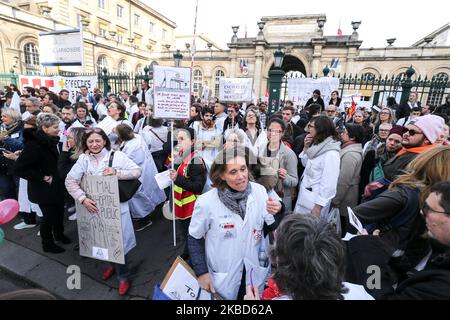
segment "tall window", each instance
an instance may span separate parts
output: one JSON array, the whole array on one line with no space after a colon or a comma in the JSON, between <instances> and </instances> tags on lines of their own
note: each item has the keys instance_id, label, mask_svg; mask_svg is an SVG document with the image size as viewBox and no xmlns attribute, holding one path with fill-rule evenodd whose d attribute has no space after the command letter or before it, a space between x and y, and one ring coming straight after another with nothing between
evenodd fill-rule
<instances>
[{"instance_id":1,"label":"tall window","mask_svg":"<svg viewBox=\"0 0 450 320\"><path fill-rule=\"evenodd\" d=\"M197 69L193 71L193 88L194 92L198 94L199 92L199 88L201 87L203 80L203 76L201 70Z\"/></svg>"},{"instance_id":2,"label":"tall window","mask_svg":"<svg viewBox=\"0 0 450 320\"><path fill-rule=\"evenodd\" d=\"M99 35L102 37L106 37L107 33L107 32L106 28L102 25L100 25L99 28Z\"/></svg>"},{"instance_id":3,"label":"tall window","mask_svg":"<svg viewBox=\"0 0 450 320\"><path fill-rule=\"evenodd\" d=\"M376 77L375 74L374 74L370 72L367 72L363 74L363 79L370 81L375 80Z\"/></svg>"},{"instance_id":4,"label":"tall window","mask_svg":"<svg viewBox=\"0 0 450 320\"><path fill-rule=\"evenodd\" d=\"M217 97L219 97L220 79L221 78L225 77L225 73L221 70L217 70L215 74L215 91L214 95Z\"/></svg>"},{"instance_id":5,"label":"tall window","mask_svg":"<svg viewBox=\"0 0 450 320\"><path fill-rule=\"evenodd\" d=\"M38 72L40 71L39 56L38 48L32 43L28 43L24 45L24 52L25 64L27 73L31 73Z\"/></svg>"},{"instance_id":6,"label":"tall window","mask_svg":"<svg viewBox=\"0 0 450 320\"><path fill-rule=\"evenodd\" d=\"M149 27L149 32L152 33L154 32L154 23L152 22L150 22Z\"/></svg>"},{"instance_id":7,"label":"tall window","mask_svg":"<svg viewBox=\"0 0 450 320\"><path fill-rule=\"evenodd\" d=\"M139 26L140 20L140 16L136 14L134 14L134 24L135 26Z\"/></svg>"},{"instance_id":8,"label":"tall window","mask_svg":"<svg viewBox=\"0 0 450 320\"><path fill-rule=\"evenodd\" d=\"M98 7L101 9L105 9L106 7L106 0L98 0Z\"/></svg>"},{"instance_id":9,"label":"tall window","mask_svg":"<svg viewBox=\"0 0 450 320\"><path fill-rule=\"evenodd\" d=\"M127 73L128 71L127 65L125 60L121 60L119 63L118 68L118 72L121 73Z\"/></svg>"},{"instance_id":10,"label":"tall window","mask_svg":"<svg viewBox=\"0 0 450 320\"><path fill-rule=\"evenodd\" d=\"M107 59L105 55L102 55L98 57L97 62L97 70L99 74L104 74L102 73L104 68L108 69L108 64Z\"/></svg>"},{"instance_id":11,"label":"tall window","mask_svg":"<svg viewBox=\"0 0 450 320\"><path fill-rule=\"evenodd\" d=\"M441 72L441 73L436 74L432 79L430 90L427 100L427 104L434 106L437 106L443 103L445 91L446 85L448 83L449 79L449 75L445 73Z\"/></svg>"},{"instance_id":12,"label":"tall window","mask_svg":"<svg viewBox=\"0 0 450 320\"><path fill-rule=\"evenodd\" d=\"M139 63L136 67L135 73L138 75L138 74L142 74L144 73L143 70L141 63L140 65Z\"/></svg>"},{"instance_id":13,"label":"tall window","mask_svg":"<svg viewBox=\"0 0 450 320\"><path fill-rule=\"evenodd\" d=\"M117 17L118 17L122 18L123 16L123 7L119 5L117 5Z\"/></svg>"}]
</instances>

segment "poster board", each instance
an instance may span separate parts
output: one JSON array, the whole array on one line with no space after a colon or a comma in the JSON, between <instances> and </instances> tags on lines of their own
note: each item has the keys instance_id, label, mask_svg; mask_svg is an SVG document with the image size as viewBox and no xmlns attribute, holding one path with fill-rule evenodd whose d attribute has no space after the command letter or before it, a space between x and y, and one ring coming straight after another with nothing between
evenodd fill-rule
<instances>
[{"instance_id":1,"label":"poster board","mask_svg":"<svg viewBox=\"0 0 450 320\"><path fill-rule=\"evenodd\" d=\"M76 202L77 221L79 238L80 255L83 256L110 262L121 264L125 264L122 230L122 226L120 205L118 184L118 180L116 176L86 176L82 178L81 187L85 192L87 197L95 201L98 209L98 213L92 214L80 203Z\"/></svg>"},{"instance_id":2,"label":"poster board","mask_svg":"<svg viewBox=\"0 0 450 320\"><path fill-rule=\"evenodd\" d=\"M22 91L24 87L29 86L38 89L44 86L57 94L63 89L69 90L69 99L73 104L75 101L77 92L79 92L81 86L86 86L90 94L93 94L94 89L98 84L98 78L95 76L85 76L67 77L57 76L49 77L33 76L29 76L19 75L19 89Z\"/></svg>"},{"instance_id":3,"label":"poster board","mask_svg":"<svg viewBox=\"0 0 450 320\"><path fill-rule=\"evenodd\" d=\"M190 92L191 84L191 68L167 67L154 65L153 69L154 91L154 117L164 119L179 119L181 120L190 118L190 112L191 96Z\"/></svg>"},{"instance_id":4,"label":"poster board","mask_svg":"<svg viewBox=\"0 0 450 320\"><path fill-rule=\"evenodd\" d=\"M177 257L162 282L160 287L163 293L173 300L207 300L211 300L211 295L204 290L201 290L200 297L196 299L200 288L197 277L191 267L181 258ZM214 299L217 300L223 300L218 294L214 294Z\"/></svg>"},{"instance_id":5,"label":"poster board","mask_svg":"<svg viewBox=\"0 0 450 320\"><path fill-rule=\"evenodd\" d=\"M288 79L288 99L294 102L294 105L305 106L307 102L313 95L313 91L317 89L320 90L322 98L326 107L331 97L331 93L339 88L339 79L332 77L322 77L317 79L311 78L292 78Z\"/></svg>"},{"instance_id":6,"label":"poster board","mask_svg":"<svg viewBox=\"0 0 450 320\"><path fill-rule=\"evenodd\" d=\"M39 33L39 47L46 49L40 51L40 61L43 66L83 66L83 39L81 29L73 29L71 30L61 30L49 32L43 32Z\"/></svg>"},{"instance_id":7,"label":"poster board","mask_svg":"<svg viewBox=\"0 0 450 320\"><path fill-rule=\"evenodd\" d=\"M253 78L220 78L219 83L219 100L222 102L252 102L253 82Z\"/></svg>"}]
</instances>

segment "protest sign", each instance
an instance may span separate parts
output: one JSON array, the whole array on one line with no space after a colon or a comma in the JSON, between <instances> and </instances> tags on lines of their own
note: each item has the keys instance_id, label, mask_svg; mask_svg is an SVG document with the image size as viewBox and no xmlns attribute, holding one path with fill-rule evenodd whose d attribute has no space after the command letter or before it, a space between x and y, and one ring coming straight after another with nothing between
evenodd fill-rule
<instances>
[{"instance_id":1,"label":"protest sign","mask_svg":"<svg viewBox=\"0 0 450 320\"><path fill-rule=\"evenodd\" d=\"M220 78L219 87L219 100L225 102L252 102L253 78Z\"/></svg>"},{"instance_id":2,"label":"protest sign","mask_svg":"<svg viewBox=\"0 0 450 320\"><path fill-rule=\"evenodd\" d=\"M196 276L191 267L181 258L177 257L161 284L160 288L165 295L172 300L222 300L222 298L217 294L212 295L204 290L201 290Z\"/></svg>"},{"instance_id":3,"label":"protest sign","mask_svg":"<svg viewBox=\"0 0 450 320\"><path fill-rule=\"evenodd\" d=\"M318 79L308 78L294 78L288 79L288 99L294 102L294 105L304 106L309 99L313 96L313 91L317 89L321 91L321 96L327 106L329 100L330 100L332 91L338 90L339 84L339 79L332 77L323 77Z\"/></svg>"},{"instance_id":4,"label":"protest sign","mask_svg":"<svg viewBox=\"0 0 450 320\"><path fill-rule=\"evenodd\" d=\"M99 213L92 214L81 204L77 202L76 207L79 239L80 255L101 260L108 261L121 264L125 264L122 231L122 226L118 184L118 180L116 176L85 176L82 181L82 188L85 192L87 197L95 201Z\"/></svg>"},{"instance_id":5,"label":"protest sign","mask_svg":"<svg viewBox=\"0 0 450 320\"><path fill-rule=\"evenodd\" d=\"M61 30L49 32L43 32L39 33L39 47L46 49L40 51L40 61L42 66L82 66L83 62L83 43L82 32L78 29L74 29L72 30Z\"/></svg>"},{"instance_id":6,"label":"protest sign","mask_svg":"<svg viewBox=\"0 0 450 320\"><path fill-rule=\"evenodd\" d=\"M37 89L41 87L46 87L50 90L58 94L63 88L69 91L69 100L74 103L76 99L77 92L80 92L80 86L86 86L90 94L93 94L93 89L97 86L98 78L95 76L83 76L69 77L55 76L51 77L33 76L27 76L19 75L19 87L22 92L23 88L28 86Z\"/></svg>"},{"instance_id":7,"label":"protest sign","mask_svg":"<svg viewBox=\"0 0 450 320\"><path fill-rule=\"evenodd\" d=\"M155 64L153 77L154 81L154 118L171 119L190 119L190 105L191 101L190 90L191 86L190 82L191 76L191 68L181 68L157 66Z\"/></svg>"}]
</instances>

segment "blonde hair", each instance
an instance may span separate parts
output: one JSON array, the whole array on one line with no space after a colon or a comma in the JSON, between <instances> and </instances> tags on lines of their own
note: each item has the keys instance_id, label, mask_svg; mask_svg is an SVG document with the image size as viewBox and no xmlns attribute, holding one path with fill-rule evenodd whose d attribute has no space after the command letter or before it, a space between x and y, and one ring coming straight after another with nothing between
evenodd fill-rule
<instances>
[{"instance_id":1,"label":"blonde hair","mask_svg":"<svg viewBox=\"0 0 450 320\"><path fill-rule=\"evenodd\" d=\"M406 173L397 177L390 186L390 189L399 185L404 185L415 188L419 188L421 194L420 199L422 205L429 194L433 184L442 181L450 181L450 168L449 164L450 160L450 146L437 146L424 152L419 155L407 166Z\"/></svg>"},{"instance_id":2,"label":"blonde hair","mask_svg":"<svg viewBox=\"0 0 450 320\"><path fill-rule=\"evenodd\" d=\"M15 122L21 120L22 117L20 112L16 109L12 108L4 108L1 110L1 114L7 116L11 117L11 119Z\"/></svg>"}]
</instances>

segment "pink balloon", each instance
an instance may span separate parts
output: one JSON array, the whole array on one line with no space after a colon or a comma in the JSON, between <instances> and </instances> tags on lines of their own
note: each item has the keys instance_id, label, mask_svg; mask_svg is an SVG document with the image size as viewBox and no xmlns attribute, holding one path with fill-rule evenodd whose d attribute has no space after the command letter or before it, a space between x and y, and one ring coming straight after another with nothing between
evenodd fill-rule
<instances>
[{"instance_id":1,"label":"pink balloon","mask_svg":"<svg viewBox=\"0 0 450 320\"><path fill-rule=\"evenodd\" d=\"M13 219L15 218L19 211L19 204L17 200L13 199L7 199L0 202L0 225L7 223Z\"/></svg>"}]
</instances>

